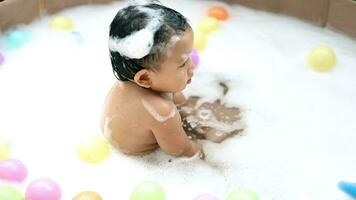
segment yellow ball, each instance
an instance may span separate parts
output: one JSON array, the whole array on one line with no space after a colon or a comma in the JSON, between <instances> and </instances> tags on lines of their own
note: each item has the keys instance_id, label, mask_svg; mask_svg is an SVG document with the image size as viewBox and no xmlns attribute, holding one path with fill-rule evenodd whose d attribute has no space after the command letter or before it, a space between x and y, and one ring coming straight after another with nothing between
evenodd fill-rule
<instances>
[{"instance_id":1,"label":"yellow ball","mask_svg":"<svg viewBox=\"0 0 356 200\"><path fill-rule=\"evenodd\" d=\"M63 31L72 31L74 28L74 24L71 19L65 16L58 16L53 19L50 25L51 30L52 29L55 29Z\"/></svg>"},{"instance_id":2,"label":"yellow ball","mask_svg":"<svg viewBox=\"0 0 356 200\"><path fill-rule=\"evenodd\" d=\"M206 17L198 23L197 27L197 31L202 32L200 33L208 34L216 30L220 27L219 21L215 18L210 17Z\"/></svg>"},{"instance_id":3,"label":"yellow ball","mask_svg":"<svg viewBox=\"0 0 356 200\"><path fill-rule=\"evenodd\" d=\"M97 193L92 191L84 191L76 195L73 199L74 200L103 200L101 196Z\"/></svg>"},{"instance_id":4,"label":"yellow ball","mask_svg":"<svg viewBox=\"0 0 356 200\"><path fill-rule=\"evenodd\" d=\"M10 154L10 149L6 146L8 145L2 144L0 142L0 160L4 160L10 157L11 153Z\"/></svg>"},{"instance_id":5,"label":"yellow ball","mask_svg":"<svg viewBox=\"0 0 356 200\"><path fill-rule=\"evenodd\" d=\"M308 62L310 66L313 70L321 72L325 72L329 70L335 66L336 62L336 57L334 52L331 48L327 46L322 45L312 49L310 53L308 58Z\"/></svg>"},{"instance_id":6,"label":"yellow ball","mask_svg":"<svg viewBox=\"0 0 356 200\"><path fill-rule=\"evenodd\" d=\"M207 36L204 34L199 32L195 32L194 35L194 48L201 52L202 51L204 51L206 49L208 41Z\"/></svg>"},{"instance_id":7,"label":"yellow ball","mask_svg":"<svg viewBox=\"0 0 356 200\"><path fill-rule=\"evenodd\" d=\"M79 159L86 162L91 163L98 163L102 161L108 157L110 153L110 149L108 144L105 139L101 138L103 137L94 136L85 139L81 141L77 147L77 151L76 152Z\"/></svg>"}]
</instances>

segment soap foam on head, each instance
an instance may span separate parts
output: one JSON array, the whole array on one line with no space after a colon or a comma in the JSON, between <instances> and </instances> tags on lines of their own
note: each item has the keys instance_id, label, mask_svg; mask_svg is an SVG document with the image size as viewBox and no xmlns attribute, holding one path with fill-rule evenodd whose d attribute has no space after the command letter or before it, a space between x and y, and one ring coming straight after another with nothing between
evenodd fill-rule
<instances>
[{"instance_id":1,"label":"soap foam on head","mask_svg":"<svg viewBox=\"0 0 356 200\"><path fill-rule=\"evenodd\" d=\"M125 56L131 59L140 59L144 57L150 53L154 44L154 36L155 32L159 29L162 24L162 17L159 11L154 10L143 6L138 6L138 11L145 13L149 16L149 21L146 27L127 36L123 38L111 37L109 39L109 48L111 51L120 53L123 56Z\"/></svg>"}]
</instances>

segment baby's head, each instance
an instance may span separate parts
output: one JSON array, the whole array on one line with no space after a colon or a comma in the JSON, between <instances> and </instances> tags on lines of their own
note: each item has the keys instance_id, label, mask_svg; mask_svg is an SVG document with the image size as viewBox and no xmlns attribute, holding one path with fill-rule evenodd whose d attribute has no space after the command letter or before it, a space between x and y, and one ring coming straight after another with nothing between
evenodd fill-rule
<instances>
[{"instance_id":1,"label":"baby's head","mask_svg":"<svg viewBox=\"0 0 356 200\"><path fill-rule=\"evenodd\" d=\"M109 46L111 61L114 73L117 78L122 81L131 81L143 87L163 92L175 92L180 91L185 88L186 84L189 83L193 74L192 69L193 65L191 61L190 56L193 44L193 32L185 17L177 11L166 7L158 3L151 3L143 5L131 5L120 10L115 17L110 26L110 33Z\"/></svg>"}]
</instances>

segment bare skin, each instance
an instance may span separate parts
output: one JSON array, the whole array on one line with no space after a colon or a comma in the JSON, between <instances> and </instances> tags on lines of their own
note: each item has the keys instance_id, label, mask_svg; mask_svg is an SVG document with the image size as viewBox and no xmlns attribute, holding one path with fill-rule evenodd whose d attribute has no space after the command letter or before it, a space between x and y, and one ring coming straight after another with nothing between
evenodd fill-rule
<instances>
[{"instance_id":1,"label":"bare skin","mask_svg":"<svg viewBox=\"0 0 356 200\"><path fill-rule=\"evenodd\" d=\"M159 67L159 71L147 68L143 69L136 73L133 81L119 82L114 84L107 97L101 119L101 127L103 132L111 141L116 147L124 153L132 155L141 155L150 153L160 147L164 151L168 154L175 156L185 156L190 157L202 151L202 146L191 140L189 140L182 126L181 117L177 109L176 104L184 104L185 98L181 92L190 82L193 75L193 65L189 56L193 46L193 31L189 28L182 36L180 40L171 48L169 53Z\"/></svg>"}]
</instances>

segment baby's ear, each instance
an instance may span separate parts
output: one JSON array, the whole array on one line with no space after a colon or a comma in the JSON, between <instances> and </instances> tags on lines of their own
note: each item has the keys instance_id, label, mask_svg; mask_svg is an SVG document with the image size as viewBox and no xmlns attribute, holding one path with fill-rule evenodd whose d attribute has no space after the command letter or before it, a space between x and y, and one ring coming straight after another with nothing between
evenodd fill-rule
<instances>
[{"instance_id":1,"label":"baby's ear","mask_svg":"<svg viewBox=\"0 0 356 200\"><path fill-rule=\"evenodd\" d=\"M150 88L151 86L152 80L150 75L150 71L147 69L143 69L139 71L135 74L134 78L134 82L140 86L146 88Z\"/></svg>"}]
</instances>

